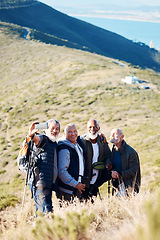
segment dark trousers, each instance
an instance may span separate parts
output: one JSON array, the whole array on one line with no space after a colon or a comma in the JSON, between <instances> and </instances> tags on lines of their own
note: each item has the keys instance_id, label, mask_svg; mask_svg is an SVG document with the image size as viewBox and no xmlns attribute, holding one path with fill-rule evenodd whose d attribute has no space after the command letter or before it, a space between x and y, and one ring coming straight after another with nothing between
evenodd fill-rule
<instances>
[{"instance_id":1,"label":"dark trousers","mask_svg":"<svg viewBox=\"0 0 160 240\"><path fill-rule=\"evenodd\" d=\"M82 197L79 191L78 190L74 192L76 193L72 194L66 193L63 191L59 190L56 194L57 198L63 201L63 200L66 201L72 202L74 199L76 197L80 199Z\"/></svg>"}]
</instances>

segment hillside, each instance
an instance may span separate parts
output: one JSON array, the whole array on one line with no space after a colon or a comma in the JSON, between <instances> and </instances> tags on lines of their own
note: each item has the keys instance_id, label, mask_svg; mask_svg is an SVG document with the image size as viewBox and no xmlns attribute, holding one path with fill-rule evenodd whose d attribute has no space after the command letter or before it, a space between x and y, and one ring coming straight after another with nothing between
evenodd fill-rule
<instances>
[{"instance_id":1,"label":"hillside","mask_svg":"<svg viewBox=\"0 0 160 240\"><path fill-rule=\"evenodd\" d=\"M39 42L22 39L23 28L17 25L0 22L1 31L0 42L1 49L0 54L1 63L0 74L0 129L1 133L0 140L0 206L1 216L0 239L11 240L28 239L33 240L70 239L69 225L73 229L78 228L79 239L107 239L112 235L112 240L145 240L156 239L154 233L159 233L159 225L154 227L151 223L159 219L159 199L156 194L156 190L160 188L160 152L159 143L160 137L159 133L160 103L160 76L157 72L132 66L126 62L121 62L114 59L83 51ZM96 204L83 206L79 204L62 208L60 208L54 196L55 215L45 220L40 218L35 225L34 214L34 205L27 187L24 212L20 212L26 174L19 171L16 163L16 159L24 138L32 121L37 120L41 122L55 117L61 124L61 137L65 126L69 122L75 123L80 134L85 134L87 121L91 118L95 118L99 121L102 131L109 141L110 130L114 127L119 127L123 129L126 141L137 150L141 161L142 177L142 185L140 194L133 198L119 201L119 199L106 197L106 188L105 184L101 190L104 201L96 200ZM119 80L126 75L135 75L153 87L149 90L144 90L138 85L127 85ZM66 226L65 223L68 215L73 221ZM149 208L144 209L144 204L147 199ZM149 225L153 226L153 234L147 224L147 220ZM95 218L93 223L93 215L91 220L89 214L94 214ZM147 230L151 234L151 238L147 238ZM146 212L150 215L149 221Z\"/></svg>"},{"instance_id":2,"label":"hillside","mask_svg":"<svg viewBox=\"0 0 160 240\"><path fill-rule=\"evenodd\" d=\"M0 4L0 8L6 9L5 8L19 7L35 4L33 3L37 2L37 0L1 0Z\"/></svg>"},{"instance_id":3,"label":"hillside","mask_svg":"<svg viewBox=\"0 0 160 240\"><path fill-rule=\"evenodd\" d=\"M61 39L60 45L64 45L74 48L85 50L105 56L125 61L134 65L137 65L143 68L151 68L160 71L160 54L157 50L151 49L146 45L139 43L135 43L119 35L95 26L62 13L40 2L34 2L36 3L29 6L4 9L0 9L0 20L6 22L13 23L25 27L36 30L44 34L48 34L47 40L43 39L39 36L41 40L45 42L59 45L59 43L56 38ZM55 43L53 40L52 35L54 37Z\"/></svg>"}]
</instances>

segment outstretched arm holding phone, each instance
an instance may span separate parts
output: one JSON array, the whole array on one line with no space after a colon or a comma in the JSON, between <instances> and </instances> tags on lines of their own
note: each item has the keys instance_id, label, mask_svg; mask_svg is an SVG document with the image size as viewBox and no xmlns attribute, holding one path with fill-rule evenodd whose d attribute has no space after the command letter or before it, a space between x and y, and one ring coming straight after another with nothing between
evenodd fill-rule
<instances>
[{"instance_id":1,"label":"outstretched arm holding phone","mask_svg":"<svg viewBox=\"0 0 160 240\"><path fill-rule=\"evenodd\" d=\"M36 134L39 130L40 129L35 129L35 125L39 122L33 122L30 127L29 130L29 136L32 140L33 142L34 140L35 145L38 145L40 140L40 137Z\"/></svg>"}]
</instances>

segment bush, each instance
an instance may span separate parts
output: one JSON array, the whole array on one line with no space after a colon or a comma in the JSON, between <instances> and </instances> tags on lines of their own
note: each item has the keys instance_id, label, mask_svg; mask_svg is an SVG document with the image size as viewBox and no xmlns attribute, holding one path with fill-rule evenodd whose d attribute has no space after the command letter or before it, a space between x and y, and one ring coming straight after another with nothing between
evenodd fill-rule
<instances>
[{"instance_id":1,"label":"bush","mask_svg":"<svg viewBox=\"0 0 160 240\"><path fill-rule=\"evenodd\" d=\"M93 213L89 215L87 211L83 209L81 213L74 212L76 211L71 212L67 212L65 216L66 219L61 218L63 217L52 215L52 223L47 222L40 213L39 216L36 222L36 226L32 231L34 236L37 240L41 240L46 239L44 240L64 239L68 239L72 240L81 239L87 239L86 237L86 233L89 228L91 221L92 223L95 217Z\"/></svg>"},{"instance_id":2,"label":"bush","mask_svg":"<svg viewBox=\"0 0 160 240\"><path fill-rule=\"evenodd\" d=\"M159 240L160 238L160 192L159 192L156 200L152 202L151 200L147 202L145 206L146 214L147 220L146 218L146 223L144 227L139 227L139 235L141 240L150 240L154 239L155 240Z\"/></svg>"},{"instance_id":3,"label":"bush","mask_svg":"<svg viewBox=\"0 0 160 240\"><path fill-rule=\"evenodd\" d=\"M2 163L2 167L6 167L4 166L8 165L8 161L3 161Z\"/></svg>"},{"instance_id":4,"label":"bush","mask_svg":"<svg viewBox=\"0 0 160 240\"><path fill-rule=\"evenodd\" d=\"M16 203L18 203L18 198L16 196L12 195L4 195L0 197L0 211L5 208L11 206L15 206Z\"/></svg>"}]
</instances>

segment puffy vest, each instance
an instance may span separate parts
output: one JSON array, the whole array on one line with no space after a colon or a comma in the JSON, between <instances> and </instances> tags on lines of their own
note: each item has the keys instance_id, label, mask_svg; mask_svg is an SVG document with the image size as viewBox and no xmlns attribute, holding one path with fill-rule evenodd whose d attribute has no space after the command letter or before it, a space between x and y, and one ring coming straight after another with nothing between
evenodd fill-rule
<instances>
[{"instance_id":1,"label":"puffy vest","mask_svg":"<svg viewBox=\"0 0 160 240\"><path fill-rule=\"evenodd\" d=\"M73 177L74 177L74 179L78 181L79 175L79 159L77 151L71 147L67 145L63 144L62 144L58 146L58 152L63 149L67 149L70 153L70 164L67 171L68 171L69 174ZM63 188L74 192L73 193L77 191L77 189L64 183L65 182L62 182L60 178L58 178L58 182L59 186ZM85 163L84 164L86 164L86 153L84 148L84 144L82 142L79 137L78 137L77 141L80 146L81 146L83 150L83 154L85 161ZM84 165L84 169L85 169L85 165ZM85 176L85 172L84 170L84 174Z\"/></svg>"},{"instance_id":2,"label":"puffy vest","mask_svg":"<svg viewBox=\"0 0 160 240\"><path fill-rule=\"evenodd\" d=\"M55 159L54 158L55 154L55 150L57 154L57 144L56 142L52 142L47 136L43 135L43 139L41 145L36 148L35 149L35 159L36 165L34 168L34 175L32 172L31 180L33 185L39 184L37 183L40 182L43 184L43 187L52 188L54 169L54 163ZM40 151L36 156L36 150L38 150L38 152L40 148ZM56 160L57 162L57 159Z\"/></svg>"},{"instance_id":3,"label":"puffy vest","mask_svg":"<svg viewBox=\"0 0 160 240\"><path fill-rule=\"evenodd\" d=\"M66 145L61 145L59 146L58 147L58 151L59 151L63 149L67 149L70 153L70 164L68 169L68 173L73 177L74 177L74 179L78 181L79 173L79 159L78 154L74 148L73 150L73 148ZM75 188L66 184L62 182L60 178L59 177L58 182L59 186L65 189L73 191L76 190Z\"/></svg>"}]
</instances>

